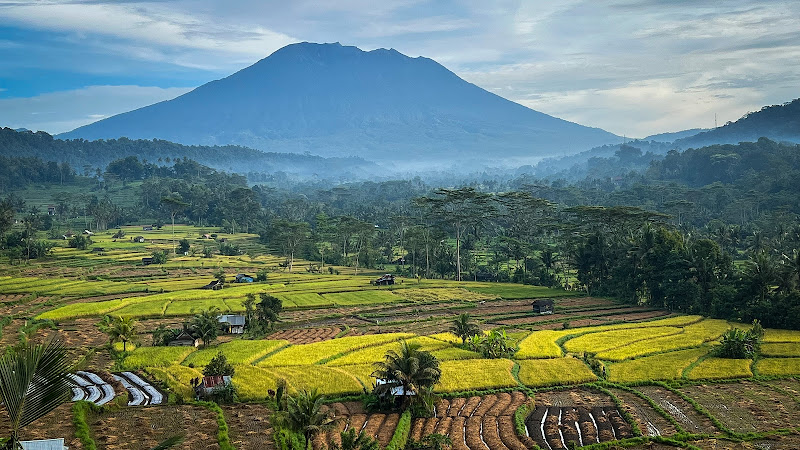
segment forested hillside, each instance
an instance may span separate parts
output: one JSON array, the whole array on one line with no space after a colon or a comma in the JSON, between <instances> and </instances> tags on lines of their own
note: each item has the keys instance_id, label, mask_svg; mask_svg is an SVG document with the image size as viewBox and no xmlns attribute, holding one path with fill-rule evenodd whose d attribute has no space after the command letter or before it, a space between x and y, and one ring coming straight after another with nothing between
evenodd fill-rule
<instances>
[{"instance_id":1,"label":"forested hillside","mask_svg":"<svg viewBox=\"0 0 800 450\"><path fill-rule=\"evenodd\" d=\"M283 153L269 153L238 146L188 146L162 140L131 140L126 138L91 141L81 139L69 140L59 140L44 132L15 131L9 128L0 128L0 156L14 156L23 155L40 158L46 161L66 162L79 172L85 175L98 169L103 169L112 161L129 156L135 156L141 160L168 164L172 160L188 158L217 169L240 173L272 173L280 171L296 174L303 177L317 176L339 180L363 178L374 169L375 165L362 159L353 157L335 158L324 158L319 156Z\"/></svg>"},{"instance_id":2,"label":"forested hillside","mask_svg":"<svg viewBox=\"0 0 800 450\"><path fill-rule=\"evenodd\" d=\"M458 181L459 188L438 188L421 179L333 184L321 181L288 183L267 182L249 187L245 177L218 172L188 159L173 162L171 166L143 162L134 157L114 161L94 181L92 192L60 196L56 199L56 216L29 223L43 213L15 194L4 202L4 221L11 217L8 212L26 213L25 224L34 223L58 237L64 230L76 227L107 228L143 222L164 223L173 218L182 223L221 226L229 232L257 232L265 244L287 258L382 269L391 265L390 271L432 278L516 280L541 285L587 290L589 293L690 313L749 321L758 317L766 326L800 328L800 192L798 146L781 144L766 139L738 145L713 146L680 153L670 152L663 161L654 161L645 173L631 173L623 177L587 179L573 185L560 180L546 181L525 175L513 179L478 178L469 182ZM13 259L47 257L47 243L30 238L33 229L5 234L5 254ZM109 195L108 185L116 186L137 199L132 204L122 206ZM60 166L36 161L51 184L61 183ZM639 159L642 153L627 149L613 157ZM220 252L235 254L241 250L220 244ZM9 167L30 161L10 161ZM8 220L0 231L10 231Z\"/></svg>"}]
</instances>

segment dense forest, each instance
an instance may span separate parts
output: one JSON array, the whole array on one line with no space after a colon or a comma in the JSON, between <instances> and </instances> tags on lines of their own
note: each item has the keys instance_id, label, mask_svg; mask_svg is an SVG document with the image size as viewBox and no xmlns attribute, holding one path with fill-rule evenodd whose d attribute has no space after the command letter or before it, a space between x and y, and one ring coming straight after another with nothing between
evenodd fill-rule
<instances>
[{"instance_id":1,"label":"dense forest","mask_svg":"<svg viewBox=\"0 0 800 450\"><path fill-rule=\"evenodd\" d=\"M511 178L480 177L441 189L421 179L335 184L325 181L251 183L245 176L217 171L190 159L173 160L169 166L127 157L110 162L104 171L88 179L67 166L27 158L6 158L6 185L24 182L70 183L74 178L94 186L88 193L58 196L53 217L31 208L13 192L3 201L0 228L4 252L12 261L46 257L49 243L35 238L37 229L56 237L69 228L105 229L129 223L177 221L258 234L262 242L291 261L298 257L318 263L387 269L410 276L459 279L506 280L584 290L591 294L612 296L627 302L739 320L759 319L768 327L800 328L800 201L800 147L781 143L763 139L753 143L714 146L669 153L662 159L651 159L646 169L619 177L587 178L577 183L537 179L525 174ZM133 194L134 205L116 205L107 192L110 183ZM612 158L640 161L649 158L634 146L620 148ZM219 253L236 254L240 249L220 244ZM15 214L22 226L11 227Z\"/></svg>"},{"instance_id":2,"label":"dense forest","mask_svg":"<svg viewBox=\"0 0 800 450\"><path fill-rule=\"evenodd\" d=\"M252 177L267 180L276 172L283 172L302 177L325 177L336 181L363 178L365 174L374 169L374 164L355 157L326 158L305 154L264 152L240 146L187 146L163 140L133 140L125 138L89 141L81 139L69 140L60 140L44 132L16 131L9 128L0 128L0 156L8 157L22 155L39 158L43 160L68 163L78 172L86 176L104 168L114 160L132 155L143 161L169 165L171 160L188 158L217 169L241 173L252 173Z\"/></svg>"}]
</instances>

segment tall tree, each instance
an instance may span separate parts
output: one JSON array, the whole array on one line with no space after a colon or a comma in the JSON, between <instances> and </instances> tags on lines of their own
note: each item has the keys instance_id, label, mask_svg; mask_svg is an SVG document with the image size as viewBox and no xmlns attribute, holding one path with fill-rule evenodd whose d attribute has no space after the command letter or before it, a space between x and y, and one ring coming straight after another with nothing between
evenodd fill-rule
<instances>
[{"instance_id":1,"label":"tall tree","mask_svg":"<svg viewBox=\"0 0 800 450\"><path fill-rule=\"evenodd\" d=\"M169 210L172 223L172 242L173 254L176 254L175 237L175 216L186 209L189 205L188 203L184 202L180 194L174 193L171 196L162 198L160 203Z\"/></svg>"},{"instance_id":2,"label":"tall tree","mask_svg":"<svg viewBox=\"0 0 800 450\"><path fill-rule=\"evenodd\" d=\"M420 345L402 340L399 353L393 350L387 352L384 360L375 364L375 370L371 375L386 382L376 387L376 393L380 395L388 392L397 387L401 387L406 402L409 394L416 397L431 390L441 377L441 371L439 367L439 361L429 352L420 350Z\"/></svg>"},{"instance_id":3,"label":"tall tree","mask_svg":"<svg viewBox=\"0 0 800 450\"><path fill-rule=\"evenodd\" d=\"M310 391L302 390L296 396L287 398L287 408L283 415L283 419L290 430L297 432L302 433L305 439L306 447L310 449L311 439L315 433L325 431L333 427L335 420L328 411L322 409L324 398L315 387Z\"/></svg>"},{"instance_id":4,"label":"tall tree","mask_svg":"<svg viewBox=\"0 0 800 450\"><path fill-rule=\"evenodd\" d=\"M469 313L462 313L452 322L450 328L451 332L462 339L462 344L465 344L467 339L472 336L480 333L480 328L472 319Z\"/></svg>"}]
</instances>

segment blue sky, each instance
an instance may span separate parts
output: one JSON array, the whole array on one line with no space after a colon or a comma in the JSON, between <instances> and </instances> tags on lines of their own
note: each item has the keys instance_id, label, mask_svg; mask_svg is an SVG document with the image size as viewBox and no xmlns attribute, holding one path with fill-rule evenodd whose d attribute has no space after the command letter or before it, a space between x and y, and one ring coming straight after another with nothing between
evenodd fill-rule
<instances>
[{"instance_id":1,"label":"blue sky","mask_svg":"<svg viewBox=\"0 0 800 450\"><path fill-rule=\"evenodd\" d=\"M715 112L720 124L766 105L785 102L800 96L800 1L591 0L549 1L436 0L358 0L312 1L235 0L117 1L95 0L51 1L0 0L0 126L23 127L57 134L104 117L174 97L204 83L222 77L251 64L287 44L300 41L339 42L369 50L382 47L396 49L411 56L426 56L437 60L467 80L507 98L543 112L622 135L638 136L689 128L713 126Z\"/></svg>"}]
</instances>

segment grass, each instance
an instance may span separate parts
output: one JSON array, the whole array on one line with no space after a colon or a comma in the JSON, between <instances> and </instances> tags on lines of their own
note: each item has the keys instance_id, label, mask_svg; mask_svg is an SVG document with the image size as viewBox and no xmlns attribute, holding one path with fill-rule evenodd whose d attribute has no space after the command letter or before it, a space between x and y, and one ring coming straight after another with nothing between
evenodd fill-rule
<instances>
[{"instance_id":1,"label":"grass","mask_svg":"<svg viewBox=\"0 0 800 450\"><path fill-rule=\"evenodd\" d=\"M692 380L707 379L716 379L747 378L753 376L751 369L752 360L746 359L729 359L710 357L702 361L689 372L687 378Z\"/></svg>"},{"instance_id":2,"label":"grass","mask_svg":"<svg viewBox=\"0 0 800 450\"><path fill-rule=\"evenodd\" d=\"M194 392L190 385L190 381L195 378L200 378L203 376L201 372L195 369L189 367L178 365L174 365L166 367L148 367L144 370L163 383L171 390L176 393L181 395L185 399L190 399L194 397Z\"/></svg>"},{"instance_id":3,"label":"grass","mask_svg":"<svg viewBox=\"0 0 800 450\"><path fill-rule=\"evenodd\" d=\"M615 363L607 366L609 381L624 383L651 380L669 380L682 378L682 371L708 352L707 347L694 349L682 350Z\"/></svg>"},{"instance_id":4,"label":"grass","mask_svg":"<svg viewBox=\"0 0 800 450\"><path fill-rule=\"evenodd\" d=\"M497 296L470 291L462 288L427 288L423 289L417 288L394 289L393 294L404 299L416 302L462 301L473 301L490 300L498 297Z\"/></svg>"},{"instance_id":5,"label":"grass","mask_svg":"<svg viewBox=\"0 0 800 450\"><path fill-rule=\"evenodd\" d=\"M471 359L473 360L450 361L440 362L441 376L440 382L433 388L438 392L451 392L511 387L518 384L511 372L515 362L508 359Z\"/></svg>"},{"instance_id":6,"label":"grass","mask_svg":"<svg viewBox=\"0 0 800 450\"><path fill-rule=\"evenodd\" d=\"M191 353L196 350L194 347L139 347L125 358L122 365L127 370L134 370L149 367L165 367L179 364Z\"/></svg>"},{"instance_id":7,"label":"grass","mask_svg":"<svg viewBox=\"0 0 800 450\"><path fill-rule=\"evenodd\" d=\"M184 365L192 364L196 367L204 367L220 352L225 355L229 363L236 365L247 364L251 364L256 360L282 346L288 345L289 341L279 340L234 340L217 346L212 348L206 348L192 353L181 363Z\"/></svg>"},{"instance_id":8,"label":"grass","mask_svg":"<svg viewBox=\"0 0 800 450\"><path fill-rule=\"evenodd\" d=\"M758 361L756 365L757 370L760 375L773 376L800 375L800 358L763 358Z\"/></svg>"},{"instance_id":9,"label":"grass","mask_svg":"<svg viewBox=\"0 0 800 450\"><path fill-rule=\"evenodd\" d=\"M294 345L278 352L262 361L257 365L264 367L297 366L311 365L341 354L368 347L414 336L408 333L390 333L375 335L345 337L309 344Z\"/></svg>"},{"instance_id":10,"label":"grass","mask_svg":"<svg viewBox=\"0 0 800 450\"><path fill-rule=\"evenodd\" d=\"M389 291L377 290L370 290L368 291L361 291L334 293L323 294L322 296L326 302L335 304L339 306L362 305L388 303L393 303L403 300Z\"/></svg>"},{"instance_id":11,"label":"grass","mask_svg":"<svg viewBox=\"0 0 800 450\"><path fill-rule=\"evenodd\" d=\"M535 360L525 360L517 362L520 366L519 378L522 383L528 386L535 387L554 385L577 384L594 381L598 378L582 361L576 358L566 357L566 358Z\"/></svg>"}]
</instances>

